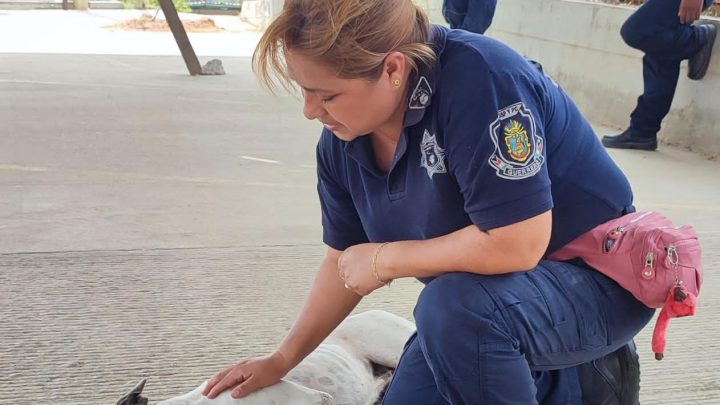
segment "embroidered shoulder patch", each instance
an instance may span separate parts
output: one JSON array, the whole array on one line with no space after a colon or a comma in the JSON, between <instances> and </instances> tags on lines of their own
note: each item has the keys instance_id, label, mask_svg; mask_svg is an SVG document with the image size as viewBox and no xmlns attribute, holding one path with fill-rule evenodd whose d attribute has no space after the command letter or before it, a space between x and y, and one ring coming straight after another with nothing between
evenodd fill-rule
<instances>
[{"instance_id":1,"label":"embroidered shoulder patch","mask_svg":"<svg viewBox=\"0 0 720 405\"><path fill-rule=\"evenodd\" d=\"M425 76L421 76L413 92L410 97L409 104L409 109L423 109L430 103L430 99L432 94L432 89L430 85Z\"/></svg>"},{"instance_id":2,"label":"embroidered shoulder patch","mask_svg":"<svg viewBox=\"0 0 720 405\"><path fill-rule=\"evenodd\" d=\"M521 102L498 111L498 117L489 127L491 137L495 145L495 151L488 161L496 170L498 176L505 179L516 180L531 177L540 171L545 159L543 155L543 138L537 135L535 121L530 110Z\"/></svg>"},{"instance_id":3,"label":"embroidered shoulder patch","mask_svg":"<svg viewBox=\"0 0 720 405\"><path fill-rule=\"evenodd\" d=\"M425 168L430 179L431 179L435 173L446 173L447 171L445 163L445 150L438 145L435 135L431 135L428 130L424 130L421 146L421 167Z\"/></svg>"}]
</instances>

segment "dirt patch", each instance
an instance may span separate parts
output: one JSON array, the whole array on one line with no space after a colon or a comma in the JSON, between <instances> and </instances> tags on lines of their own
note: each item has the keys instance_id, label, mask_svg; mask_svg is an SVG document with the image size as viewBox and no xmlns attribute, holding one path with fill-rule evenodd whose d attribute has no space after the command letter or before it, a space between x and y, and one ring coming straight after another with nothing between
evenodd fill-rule
<instances>
[{"instance_id":1,"label":"dirt patch","mask_svg":"<svg viewBox=\"0 0 720 405\"><path fill-rule=\"evenodd\" d=\"M135 31L147 31L156 32L171 31L166 21L162 19L154 19L150 14L144 14L139 18L128 20L115 25L105 27L112 30ZM225 30L217 26L213 20L209 18L202 18L202 19L182 21L184 27L187 32L220 32Z\"/></svg>"}]
</instances>

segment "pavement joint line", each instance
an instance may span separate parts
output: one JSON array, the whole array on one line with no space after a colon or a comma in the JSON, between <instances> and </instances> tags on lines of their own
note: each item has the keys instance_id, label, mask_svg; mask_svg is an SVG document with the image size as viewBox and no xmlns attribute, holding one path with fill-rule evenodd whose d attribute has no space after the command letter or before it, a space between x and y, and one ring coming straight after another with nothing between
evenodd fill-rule
<instances>
[{"instance_id":1,"label":"pavement joint line","mask_svg":"<svg viewBox=\"0 0 720 405\"><path fill-rule=\"evenodd\" d=\"M48 171L48 167L32 166L13 165L11 164L7 165L3 164L0 164L0 170L16 171L33 172L44 172Z\"/></svg>"},{"instance_id":2,"label":"pavement joint line","mask_svg":"<svg viewBox=\"0 0 720 405\"><path fill-rule=\"evenodd\" d=\"M243 159L253 161L265 163L278 164L282 164L282 162L275 160L266 159L262 158L258 158L244 155L239 156Z\"/></svg>"},{"instance_id":3,"label":"pavement joint line","mask_svg":"<svg viewBox=\"0 0 720 405\"><path fill-rule=\"evenodd\" d=\"M238 179L233 179L209 177L162 176L138 173L130 173L114 171L82 170L70 169L52 170L48 167L39 167L12 165L0 165L0 170L12 171L33 172L39 173L43 172L64 173L88 175L99 175L136 180L155 181L173 181L187 183L218 184L233 184L243 186L263 186L293 188L305 188L305 185L286 183L260 182L249 182ZM297 166L305 167L302 164ZM268 163L274 163L273 160ZM282 164L280 161L276 163Z\"/></svg>"},{"instance_id":4,"label":"pavement joint line","mask_svg":"<svg viewBox=\"0 0 720 405\"><path fill-rule=\"evenodd\" d=\"M299 243L295 244L269 244L247 245L205 246L183 247L147 248L106 249L72 250L45 251L5 252L0 253L0 257L6 256L25 255L44 255L57 254L76 253L83 254L87 253L114 252L155 252L201 250L213 250L259 248L267 248L265 249L280 248L321 247L326 245L319 243L314 243L306 244Z\"/></svg>"},{"instance_id":5,"label":"pavement joint line","mask_svg":"<svg viewBox=\"0 0 720 405\"><path fill-rule=\"evenodd\" d=\"M152 88L161 89L176 89L177 85L163 85L144 83L137 85L116 84L106 83L67 82L47 81L42 81L22 79L0 79L0 83L30 84L43 85L65 86L72 87L112 88L131 89L148 89ZM206 78L211 76L202 76Z\"/></svg>"},{"instance_id":6,"label":"pavement joint line","mask_svg":"<svg viewBox=\"0 0 720 405\"><path fill-rule=\"evenodd\" d=\"M243 105L241 106L257 105L257 102L253 102L232 100L213 99L209 98L189 97L184 97L180 96L175 99L183 101L202 102L208 102L225 104L232 105Z\"/></svg>"}]
</instances>

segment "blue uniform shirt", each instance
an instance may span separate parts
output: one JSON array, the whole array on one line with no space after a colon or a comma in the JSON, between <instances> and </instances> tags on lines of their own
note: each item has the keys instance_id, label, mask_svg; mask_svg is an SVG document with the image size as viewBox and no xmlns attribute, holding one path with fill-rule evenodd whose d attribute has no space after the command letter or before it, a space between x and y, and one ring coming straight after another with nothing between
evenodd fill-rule
<instances>
[{"instance_id":1,"label":"blue uniform shirt","mask_svg":"<svg viewBox=\"0 0 720 405\"><path fill-rule=\"evenodd\" d=\"M434 26L432 42L439 59L432 68L420 73L411 86L404 126L390 171L386 173L377 168L369 136L361 136L350 142L340 140L325 128L317 147L318 188L321 204L324 243L340 251L359 243L426 239L441 236L473 224L484 230L510 225L553 209L553 224L549 253L597 225L632 209L632 193L628 181L604 150L591 127L565 92L537 67L500 42L480 35Z\"/></svg>"}]
</instances>

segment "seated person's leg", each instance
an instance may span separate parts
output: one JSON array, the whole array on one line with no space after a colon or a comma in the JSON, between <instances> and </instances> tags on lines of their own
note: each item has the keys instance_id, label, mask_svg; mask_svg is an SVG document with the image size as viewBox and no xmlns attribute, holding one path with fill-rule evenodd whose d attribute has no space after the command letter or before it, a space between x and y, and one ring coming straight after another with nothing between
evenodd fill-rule
<instances>
[{"instance_id":1,"label":"seated person's leg","mask_svg":"<svg viewBox=\"0 0 720 405\"><path fill-rule=\"evenodd\" d=\"M430 282L420 296L415 314L418 328L417 341L442 396L451 403L495 404L534 403L538 391L533 372L565 369L606 356L626 345L650 319L654 311L636 300L626 291L600 273L568 264L544 261L534 271L496 276L482 276L465 273L452 273L441 276ZM580 384L568 384L573 379L565 378L565 388L553 391L573 399L580 397Z\"/></svg>"}]
</instances>

